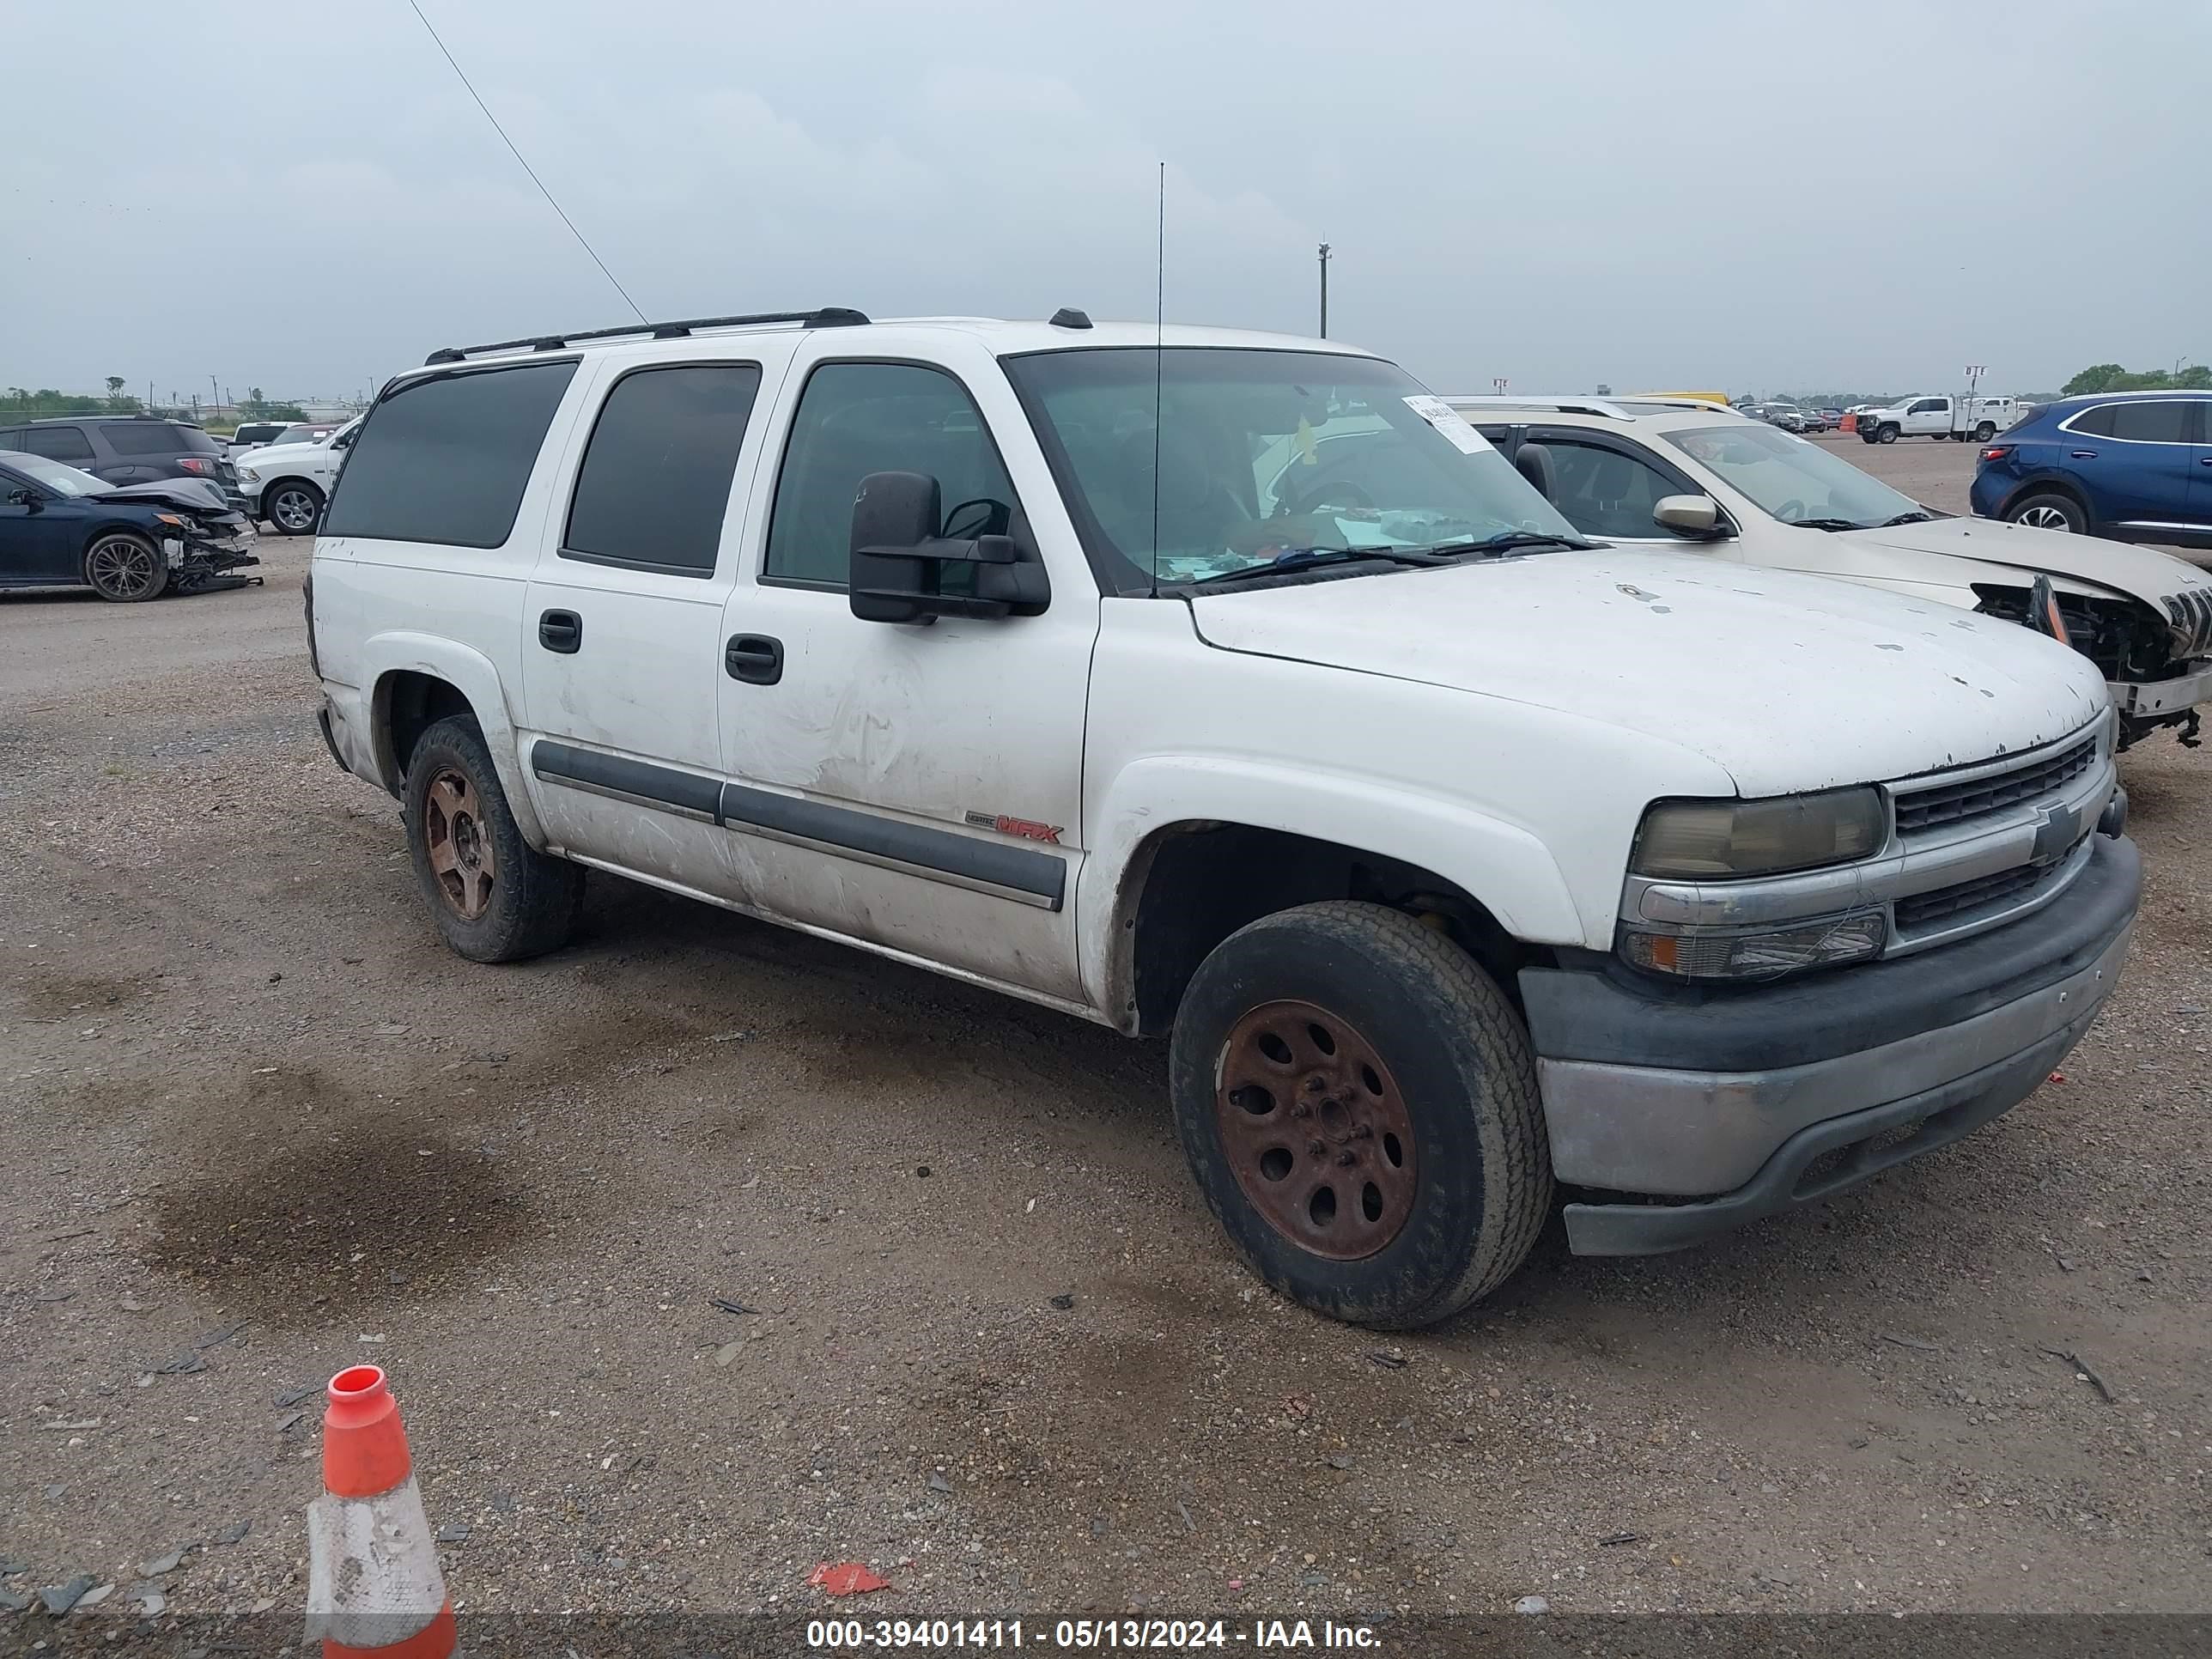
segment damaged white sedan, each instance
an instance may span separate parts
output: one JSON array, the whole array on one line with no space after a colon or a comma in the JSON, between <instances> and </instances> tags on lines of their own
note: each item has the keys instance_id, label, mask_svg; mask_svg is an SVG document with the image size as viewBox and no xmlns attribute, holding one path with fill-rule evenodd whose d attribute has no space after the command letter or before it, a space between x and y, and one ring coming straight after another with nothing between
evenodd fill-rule
<instances>
[{"instance_id":1,"label":"damaged white sedan","mask_svg":"<svg viewBox=\"0 0 2212 1659\"><path fill-rule=\"evenodd\" d=\"M1822 445L1692 400L1455 397L1451 404L1501 447L1579 531L1613 544L1692 550L1738 564L1832 576L2025 624L2056 636L2098 664L2119 718L2122 748L2162 727L2175 727L2183 744L2197 744L2200 705L2212 696L2212 575L2158 550L2087 536L2056 537L2016 526L1936 512L1862 471Z\"/></svg>"}]
</instances>

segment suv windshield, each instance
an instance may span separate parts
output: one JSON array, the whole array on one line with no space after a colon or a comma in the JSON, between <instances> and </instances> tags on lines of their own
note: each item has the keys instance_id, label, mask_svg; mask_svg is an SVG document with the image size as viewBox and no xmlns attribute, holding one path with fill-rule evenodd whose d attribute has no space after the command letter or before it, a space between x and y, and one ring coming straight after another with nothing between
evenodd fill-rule
<instances>
[{"instance_id":1,"label":"suv windshield","mask_svg":"<svg viewBox=\"0 0 2212 1659\"><path fill-rule=\"evenodd\" d=\"M98 494L111 488L106 483L89 472L33 453L9 452L5 457L7 466L46 489L62 496L82 496Z\"/></svg>"},{"instance_id":2,"label":"suv windshield","mask_svg":"<svg viewBox=\"0 0 2212 1659\"><path fill-rule=\"evenodd\" d=\"M1835 456L1829 449L1774 428L1748 423L1665 432L1665 441L1705 466L1765 512L1786 522L1821 522L1824 527L1874 528L1907 514L1936 517L1915 501Z\"/></svg>"},{"instance_id":3,"label":"suv windshield","mask_svg":"<svg viewBox=\"0 0 2212 1659\"><path fill-rule=\"evenodd\" d=\"M1114 592L1143 593L1153 584L1210 580L1316 550L1340 554L1374 549L1380 570L1390 551L1478 543L1520 534L1580 546L1582 537L1498 453L1400 368L1378 360L1325 353L1210 348L1073 349L1008 358L1004 364L1052 461L1102 578Z\"/></svg>"}]
</instances>

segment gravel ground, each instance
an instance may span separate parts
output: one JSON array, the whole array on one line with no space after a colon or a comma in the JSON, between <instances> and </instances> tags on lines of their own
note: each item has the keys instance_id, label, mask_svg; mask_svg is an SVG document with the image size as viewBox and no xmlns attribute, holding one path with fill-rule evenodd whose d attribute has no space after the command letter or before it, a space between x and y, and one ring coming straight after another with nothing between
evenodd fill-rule
<instances>
[{"instance_id":1,"label":"gravel ground","mask_svg":"<svg viewBox=\"0 0 2212 1659\"><path fill-rule=\"evenodd\" d=\"M1390 1340L1319 1321L1259 1288L1231 1260L1186 1177L1164 1108L1162 1049L618 881L595 877L580 939L554 957L500 969L467 965L439 946L413 887L394 803L330 765L296 627L305 547L277 544L266 588L125 609L81 599L0 600L0 1586L13 1595L87 1572L117 1592L72 1621L121 1623L154 1583L173 1613L301 1605L321 1380L361 1359L392 1372L457 1603L468 1609L817 1609L817 1563L858 1559L892 1582L865 1613L1501 1611L1534 1594L1559 1610L2205 1609L2212 1583L2206 1048L2212 1037L2212 772L2203 754L2155 740L2124 763L2151 884L2124 986L2063 1076L1996 1125L1826 1209L1668 1259L1577 1261L1554 1230L1501 1295L1450 1326Z\"/></svg>"}]
</instances>

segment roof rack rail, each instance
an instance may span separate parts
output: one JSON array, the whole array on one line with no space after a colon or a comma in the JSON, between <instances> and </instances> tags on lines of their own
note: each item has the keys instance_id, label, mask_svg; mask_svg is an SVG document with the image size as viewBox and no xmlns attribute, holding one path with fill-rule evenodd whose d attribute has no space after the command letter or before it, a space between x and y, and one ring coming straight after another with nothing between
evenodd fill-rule
<instances>
[{"instance_id":1,"label":"roof rack rail","mask_svg":"<svg viewBox=\"0 0 2212 1659\"><path fill-rule=\"evenodd\" d=\"M1448 395L1443 400L1455 409L1475 407L1485 410L1523 410L1589 414L1625 420L1633 418L1631 412L1609 399L1568 396L1549 397L1536 395Z\"/></svg>"},{"instance_id":2,"label":"roof rack rail","mask_svg":"<svg viewBox=\"0 0 2212 1659\"><path fill-rule=\"evenodd\" d=\"M793 323L809 328L866 325L871 319L855 309L833 307L803 312L769 313L690 319L606 328L435 350L425 361L425 367L460 362L475 355L520 350L556 351L579 342L646 336L657 339L685 338L695 331Z\"/></svg>"},{"instance_id":3,"label":"roof rack rail","mask_svg":"<svg viewBox=\"0 0 2212 1659\"><path fill-rule=\"evenodd\" d=\"M1626 405L1644 405L1646 414L1656 409L1741 415L1734 407L1706 399L1657 394L1616 394L1610 398L1503 394L1447 396L1443 400L1455 409L1489 411L1527 410L1595 415L1607 419L1633 420L1638 411Z\"/></svg>"}]
</instances>

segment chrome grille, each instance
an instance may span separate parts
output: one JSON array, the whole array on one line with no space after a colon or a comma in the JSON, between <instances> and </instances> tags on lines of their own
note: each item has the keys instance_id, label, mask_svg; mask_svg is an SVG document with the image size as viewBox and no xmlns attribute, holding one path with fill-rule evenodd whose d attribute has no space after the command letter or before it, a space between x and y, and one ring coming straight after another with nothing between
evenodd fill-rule
<instances>
[{"instance_id":1,"label":"chrome grille","mask_svg":"<svg viewBox=\"0 0 2212 1659\"><path fill-rule=\"evenodd\" d=\"M1905 837L1985 816L2054 792L2087 770L2096 762L2097 739L2092 735L2056 754L2014 769L1953 784L1939 784L1916 791L1896 792L1896 823L1899 835Z\"/></svg>"},{"instance_id":2,"label":"chrome grille","mask_svg":"<svg viewBox=\"0 0 2212 1659\"><path fill-rule=\"evenodd\" d=\"M2169 620L2177 655L2186 659L2212 654L2212 588L2195 588L2166 598L2162 602Z\"/></svg>"}]
</instances>

